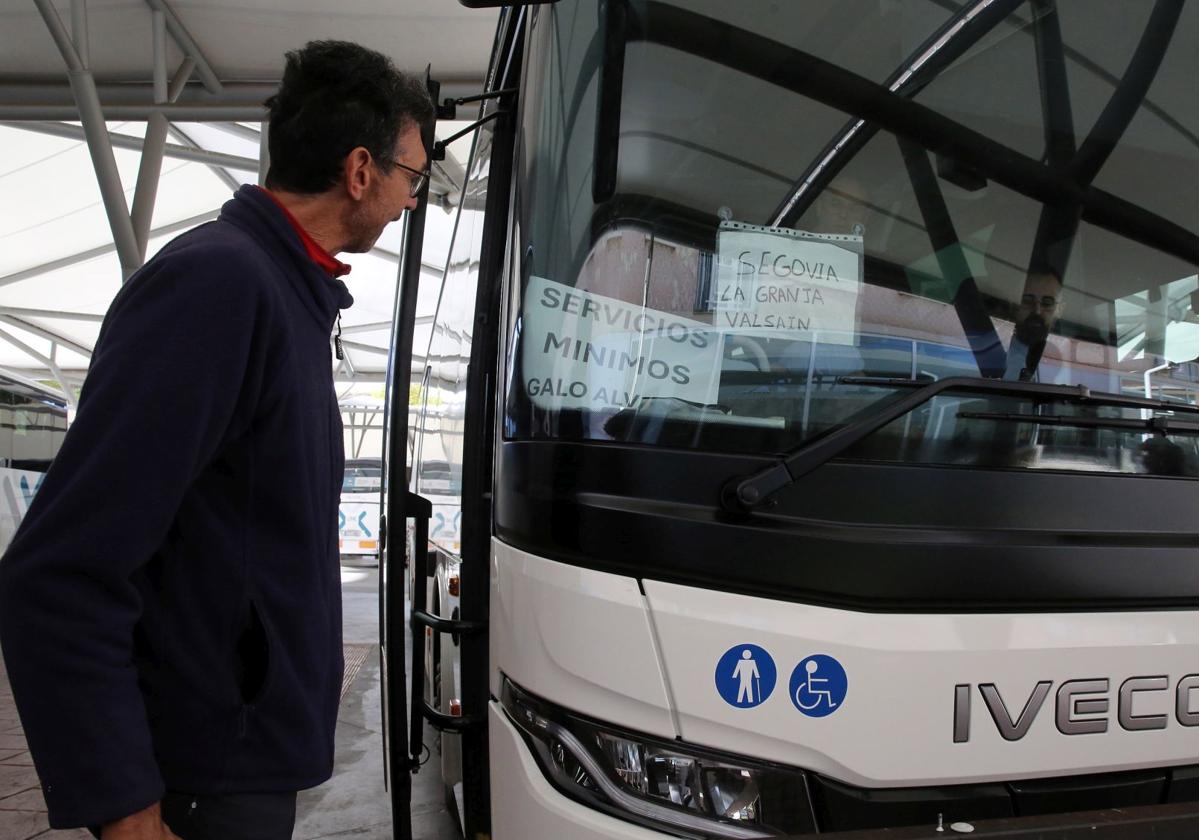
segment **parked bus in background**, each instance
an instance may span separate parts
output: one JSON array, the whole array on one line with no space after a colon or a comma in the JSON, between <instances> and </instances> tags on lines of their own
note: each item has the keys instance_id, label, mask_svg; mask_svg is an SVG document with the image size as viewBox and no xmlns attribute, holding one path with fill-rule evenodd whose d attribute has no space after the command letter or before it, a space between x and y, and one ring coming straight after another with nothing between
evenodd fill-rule
<instances>
[{"instance_id":1,"label":"parked bus in background","mask_svg":"<svg viewBox=\"0 0 1199 840\"><path fill-rule=\"evenodd\" d=\"M62 396L35 382L10 374L0 374L0 507L0 554L8 547L63 440L67 426L67 406Z\"/></svg>"},{"instance_id":2,"label":"parked bus in background","mask_svg":"<svg viewBox=\"0 0 1199 840\"><path fill-rule=\"evenodd\" d=\"M562 0L502 10L449 256L427 344L415 348L423 369L410 372L423 214L411 213L389 380L387 519L415 521L413 545L387 544L383 576L389 770L398 837L406 837L408 772L427 762L425 721L445 732L440 763L466 838L744 838L963 822L982 836L1042 831L1065 839L1105 830L1199 832L1199 716L1199 214L1199 98L1194 95L1199 4L1105 0L742 0ZM435 414L414 405L413 484L404 486L411 380ZM404 553L412 553L412 651L404 651ZM455 510L454 541L433 533L432 513ZM437 498L422 492L421 473L455 478ZM412 664L412 694L403 695L405 658Z\"/></svg>"},{"instance_id":3,"label":"parked bus in background","mask_svg":"<svg viewBox=\"0 0 1199 840\"><path fill-rule=\"evenodd\" d=\"M376 565L379 551L379 529L381 477L381 460L377 458L346 459L339 509L339 548L343 563Z\"/></svg>"}]
</instances>

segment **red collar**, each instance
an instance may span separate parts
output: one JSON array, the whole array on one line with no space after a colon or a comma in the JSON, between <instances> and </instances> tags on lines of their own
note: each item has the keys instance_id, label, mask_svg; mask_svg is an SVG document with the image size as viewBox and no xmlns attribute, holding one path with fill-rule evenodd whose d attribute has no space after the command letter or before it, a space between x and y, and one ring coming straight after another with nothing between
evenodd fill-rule
<instances>
[{"instance_id":1,"label":"red collar","mask_svg":"<svg viewBox=\"0 0 1199 840\"><path fill-rule=\"evenodd\" d=\"M289 222L293 226L310 258L324 271L332 277L337 278L350 273L352 267L338 260L315 241L308 233L294 216L271 191L259 185L260 190L270 197L282 211Z\"/></svg>"}]
</instances>

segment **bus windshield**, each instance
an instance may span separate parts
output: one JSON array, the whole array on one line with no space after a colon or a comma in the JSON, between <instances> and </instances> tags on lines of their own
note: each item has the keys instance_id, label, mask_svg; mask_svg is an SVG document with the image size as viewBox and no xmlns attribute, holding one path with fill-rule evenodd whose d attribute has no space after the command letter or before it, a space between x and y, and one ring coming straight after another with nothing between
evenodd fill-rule
<instances>
[{"instance_id":1,"label":"bus windshield","mask_svg":"<svg viewBox=\"0 0 1199 840\"><path fill-rule=\"evenodd\" d=\"M1192 91L1199 7L1067 0L1054 3L964 2L878 2L728 3L717 0L576 0L534 13L518 155L528 185L516 198L522 292L511 309L506 431L510 438L577 439L766 454L786 452L895 396L895 381L971 377L1070 385L1191 405L1199 403L1199 208L1188 188L1199 173L1199 105ZM1029 397L944 393L845 453L845 457L891 461L1199 476L1199 437L1191 433L1149 434L1124 421L1152 417L1154 409L1062 404Z\"/></svg>"}]
</instances>

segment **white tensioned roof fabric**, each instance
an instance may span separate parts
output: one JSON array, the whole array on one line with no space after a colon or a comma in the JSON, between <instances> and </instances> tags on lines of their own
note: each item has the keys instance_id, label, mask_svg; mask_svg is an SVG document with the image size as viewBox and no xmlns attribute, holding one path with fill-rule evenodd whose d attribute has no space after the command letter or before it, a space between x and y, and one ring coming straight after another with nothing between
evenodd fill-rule
<instances>
[{"instance_id":1,"label":"white tensioned roof fabric","mask_svg":"<svg viewBox=\"0 0 1199 840\"><path fill-rule=\"evenodd\" d=\"M97 178L67 80L67 65L41 12L32 0L0 0L0 367L47 381L65 380L71 392L82 382L104 313L121 284L121 269ZM448 96L462 96L481 91L496 22L496 11L464 9L456 0L344 0L332 8L323 0L90 0L86 2L48 1L69 34L75 24L73 4L86 10L87 64L94 74L127 206L132 206L146 128L144 117L113 109L153 103L155 8L180 26L211 75L195 69L178 100L178 104L256 106L280 77L284 53L313 39L351 40L389 54L401 68L422 73L428 65ZM259 123L251 119L193 122L185 112L171 124L153 212L147 257L180 232L213 217L236 185L258 179ZM341 318L347 361L338 367L339 392L381 393L402 240L401 224L392 224L371 253L342 256L354 269L346 280L356 302ZM452 144L446 161L436 169L427 223L425 272L437 272L444 265L469 139ZM171 77L187 57L173 31L165 40L166 74ZM437 135L444 138L467 123L439 123ZM471 119L477 106L459 108L460 117ZM216 155L187 158L189 147ZM205 88L215 80L221 93Z\"/></svg>"}]
</instances>

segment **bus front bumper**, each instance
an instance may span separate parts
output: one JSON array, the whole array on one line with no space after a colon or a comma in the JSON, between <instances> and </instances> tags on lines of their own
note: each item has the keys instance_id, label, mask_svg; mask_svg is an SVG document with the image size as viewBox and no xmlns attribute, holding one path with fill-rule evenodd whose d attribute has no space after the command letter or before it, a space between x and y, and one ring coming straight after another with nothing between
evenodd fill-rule
<instances>
[{"instance_id":1,"label":"bus front bumper","mask_svg":"<svg viewBox=\"0 0 1199 840\"><path fill-rule=\"evenodd\" d=\"M489 703L489 718L492 800L492 837L496 840L528 840L532 838L570 838L574 840L663 840L674 836L645 828L608 815L578 803L561 794L548 782L521 736L498 702ZM971 837L1016 838L1023 840L1124 840L1143 837L1159 840L1192 840L1199 835L1199 804L1187 803L979 821L968 827ZM959 836L948 824L939 833L932 825L811 835L850 840L914 840Z\"/></svg>"}]
</instances>

